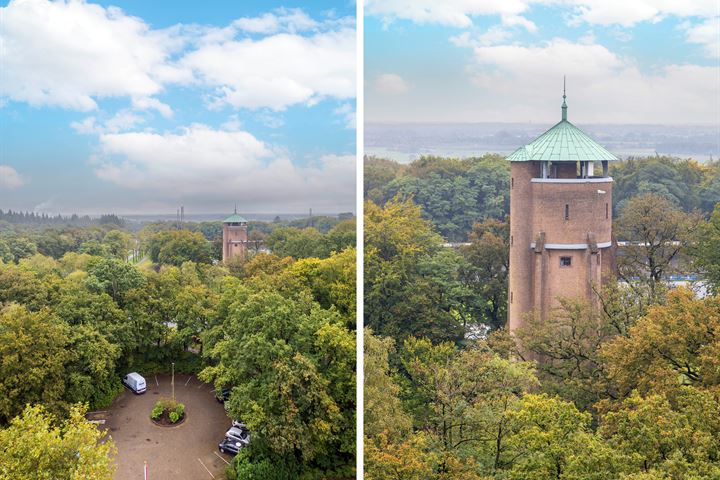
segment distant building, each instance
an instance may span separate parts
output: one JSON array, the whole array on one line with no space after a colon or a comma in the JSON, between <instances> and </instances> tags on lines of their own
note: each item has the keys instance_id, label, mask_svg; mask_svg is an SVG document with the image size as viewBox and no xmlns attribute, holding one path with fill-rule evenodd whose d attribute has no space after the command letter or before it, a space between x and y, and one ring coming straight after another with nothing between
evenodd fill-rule
<instances>
[{"instance_id":1,"label":"distant building","mask_svg":"<svg viewBox=\"0 0 720 480\"><path fill-rule=\"evenodd\" d=\"M223 244L222 259L224 264L232 259L238 257L244 257L246 253L248 240L247 220L238 214L236 208L234 214L227 218L223 222Z\"/></svg>"},{"instance_id":2,"label":"distant building","mask_svg":"<svg viewBox=\"0 0 720 480\"><path fill-rule=\"evenodd\" d=\"M612 179L608 175L608 163L618 159L567 120L566 96L563 92L562 120L529 144L518 149L508 157L511 163L510 202L510 251L508 305L508 327L511 332L522 326L527 315L531 313L543 320L557 304L557 297L579 298L594 302L593 284L600 285L614 267L612 236Z\"/></svg>"}]
</instances>

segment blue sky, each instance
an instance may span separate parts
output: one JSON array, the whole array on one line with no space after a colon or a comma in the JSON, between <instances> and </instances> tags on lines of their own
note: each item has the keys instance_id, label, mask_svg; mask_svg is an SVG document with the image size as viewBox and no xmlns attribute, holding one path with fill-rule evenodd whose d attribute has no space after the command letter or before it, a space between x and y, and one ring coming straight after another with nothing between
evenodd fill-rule
<instances>
[{"instance_id":1,"label":"blue sky","mask_svg":"<svg viewBox=\"0 0 720 480\"><path fill-rule=\"evenodd\" d=\"M501 0L433 2L429 0L365 0L365 122L552 122L559 119L563 75L567 75L570 119L583 123L632 124L683 124L720 125L720 4L715 0L668 2L661 0Z\"/></svg>"},{"instance_id":2,"label":"blue sky","mask_svg":"<svg viewBox=\"0 0 720 480\"><path fill-rule=\"evenodd\" d=\"M54 213L171 213L182 203L188 213L223 212L237 204L242 211L256 213L355 210L355 4L347 1L213 2L138 1L18 0L3 3L1 17L0 84L0 207Z\"/></svg>"}]
</instances>

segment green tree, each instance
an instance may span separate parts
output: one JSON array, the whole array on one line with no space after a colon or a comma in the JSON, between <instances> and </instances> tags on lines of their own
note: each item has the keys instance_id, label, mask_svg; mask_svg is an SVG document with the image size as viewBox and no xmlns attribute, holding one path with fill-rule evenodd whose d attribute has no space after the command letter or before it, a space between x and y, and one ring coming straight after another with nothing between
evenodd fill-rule
<instances>
[{"instance_id":1,"label":"green tree","mask_svg":"<svg viewBox=\"0 0 720 480\"><path fill-rule=\"evenodd\" d=\"M662 394L653 394L643 397L634 392L622 402L619 409L608 413L602 418L600 432L612 448L625 456L627 464L636 472L644 474L661 473L672 479L690 478L705 479L717 478L720 474L720 415L719 391L702 391L691 387L684 387L678 394L675 408Z\"/></svg>"},{"instance_id":2,"label":"green tree","mask_svg":"<svg viewBox=\"0 0 720 480\"><path fill-rule=\"evenodd\" d=\"M115 469L113 457L118 452L111 438L101 442L103 434L96 426L88 422L84 417L85 410L80 407L73 407L68 418L58 427L59 419L50 414L42 406L27 406L21 415L13 419L7 428L0 430L0 478L37 480L56 479L84 479L111 480Z\"/></svg>"},{"instance_id":3,"label":"green tree","mask_svg":"<svg viewBox=\"0 0 720 480\"><path fill-rule=\"evenodd\" d=\"M26 403L42 403L53 409L57 409L61 406L65 393L65 364L73 354L67 349L70 342L69 331L66 325L56 319L47 309L33 314L21 305L11 305L0 311L0 396L0 424L5 423L20 412Z\"/></svg>"},{"instance_id":4,"label":"green tree","mask_svg":"<svg viewBox=\"0 0 720 480\"><path fill-rule=\"evenodd\" d=\"M392 338L374 336L369 328L364 331L364 363L365 367L364 394L364 433L366 437L373 439L383 434L386 440L394 441L402 438L410 433L411 421L404 411L400 401L400 387L393 379L389 364L389 355L394 352L394 342Z\"/></svg>"},{"instance_id":5,"label":"green tree","mask_svg":"<svg viewBox=\"0 0 720 480\"><path fill-rule=\"evenodd\" d=\"M211 263L212 257L212 246L204 237L200 232L194 232L187 230L166 230L156 234L151 238L149 250L151 260L156 263L167 265L181 266L184 262L189 261L197 263Z\"/></svg>"},{"instance_id":6,"label":"green tree","mask_svg":"<svg viewBox=\"0 0 720 480\"><path fill-rule=\"evenodd\" d=\"M141 273L131 266L121 260L110 258L99 258L89 263L87 271L89 275L87 279L87 284L91 291L107 293L118 305L123 306L124 296L129 290L140 287L144 284L145 280Z\"/></svg>"},{"instance_id":7,"label":"green tree","mask_svg":"<svg viewBox=\"0 0 720 480\"><path fill-rule=\"evenodd\" d=\"M456 251L442 248L442 238L433 231L429 222L422 217L420 208L409 201L394 201L387 202L383 208L367 201L365 208L365 324L379 334L401 340L408 336L428 337L436 341L460 339L463 334L462 301L468 294L459 277L461 258Z\"/></svg>"},{"instance_id":8,"label":"green tree","mask_svg":"<svg viewBox=\"0 0 720 480\"><path fill-rule=\"evenodd\" d=\"M354 426L355 396L354 378L355 346L353 334L344 326L345 322L335 311L322 309L305 293L281 295L266 286L254 291L246 286L239 285L226 290L218 310L218 323L202 334L205 352L213 364L201 373L201 378L221 386L234 386L228 405L230 414L237 418L242 418L254 435L252 447L260 458L292 459L307 470L313 466L348 473L354 460L355 444Z\"/></svg>"},{"instance_id":9,"label":"green tree","mask_svg":"<svg viewBox=\"0 0 720 480\"><path fill-rule=\"evenodd\" d=\"M8 244L4 240L0 239L0 261L5 263L9 263L14 260L14 256Z\"/></svg>"},{"instance_id":10,"label":"green tree","mask_svg":"<svg viewBox=\"0 0 720 480\"><path fill-rule=\"evenodd\" d=\"M461 248L461 252L468 264L462 270L461 277L464 283L469 286L472 293L470 298L465 302L469 307L476 322L491 326L496 329L501 328L507 321L507 282L509 267L509 223L487 218L484 222L474 224L469 236L470 245Z\"/></svg>"},{"instance_id":11,"label":"green tree","mask_svg":"<svg viewBox=\"0 0 720 480\"><path fill-rule=\"evenodd\" d=\"M701 270L711 289L716 294L720 294L720 203L717 203L711 216L708 222L704 223L698 231L697 238L697 245L693 253L698 265Z\"/></svg>"},{"instance_id":12,"label":"green tree","mask_svg":"<svg viewBox=\"0 0 720 480\"><path fill-rule=\"evenodd\" d=\"M110 230L103 239L103 244L107 246L110 254L116 258L126 260L128 257L133 244L133 239L129 234L120 230Z\"/></svg>"},{"instance_id":13,"label":"green tree","mask_svg":"<svg viewBox=\"0 0 720 480\"><path fill-rule=\"evenodd\" d=\"M656 194L650 193L630 199L625 205L616 223L616 234L619 239L628 242L622 249L618 257L618 275L632 286L639 282L649 287L653 297L657 294L663 281L674 272L676 263L686 253L691 236L699 224L700 218L694 214L686 214L665 198Z\"/></svg>"},{"instance_id":14,"label":"green tree","mask_svg":"<svg viewBox=\"0 0 720 480\"><path fill-rule=\"evenodd\" d=\"M308 228L300 229L293 227L281 227L273 230L266 241L268 248L276 255L282 257L289 256L296 259L324 256L323 236L319 231L314 228Z\"/></svg>"}]
</instances>

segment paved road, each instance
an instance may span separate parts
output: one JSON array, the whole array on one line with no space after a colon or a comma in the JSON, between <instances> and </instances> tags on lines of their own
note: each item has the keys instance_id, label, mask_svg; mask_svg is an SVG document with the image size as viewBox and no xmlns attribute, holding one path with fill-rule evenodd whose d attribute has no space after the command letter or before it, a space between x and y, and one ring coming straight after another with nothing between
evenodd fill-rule
<instances>
[{"instance_id":1,"label":"paved road","mask_svg":"<svg viewBox=\"0 0 720 480\"><path fill-rule=\"evenodd\" d=\"M143 462L148 461L149 478L153 480L176 479L208 480L225 478L224 471L232 457L220 454L217 447L230 423L222 405L215 400L214 392L211 386L200 382L197 378L184 375L175 375L175 390L177 400L185 404L187 417L181 425L174 427L159 427L151 422L149 415L153 405L160 397L171 397L170 377L165 375L145 376L148 388L146 393L137 396L127 389L115 400L107 412L96 414L95 418L106 418L105 426L116 443L118 450L115 480L143 480Z\"/></svg>"}]
</instances>

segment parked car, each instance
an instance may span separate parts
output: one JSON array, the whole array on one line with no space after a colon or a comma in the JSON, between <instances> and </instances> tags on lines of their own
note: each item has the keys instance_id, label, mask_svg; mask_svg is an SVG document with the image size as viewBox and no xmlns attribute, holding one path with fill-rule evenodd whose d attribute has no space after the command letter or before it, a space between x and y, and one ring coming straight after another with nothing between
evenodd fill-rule
<instances>
[{"instance_id":1,"label":"parked car","mask_svg":"<svg viewBox=\"0 0 720 480\"><path fill-rule=\"evenodd\" d=\"M226 453L234 455L238 453L240 449L244 446L236 440L229 438L225 438L219 445L219 449L221 453Z\"/></svg>"},{"instance_id":2,"label":"parked car","mask_svg":"<svg viewBox=\"0 0 720 480\"><path fill-rule=\"evenodd\" d=\"M250 441L250 433L248 429L235 426L232 426L225 434L226 438L240 443L244 446L248 445Z\"/></svg>"},{"instance_id":3,"label":"parked car","mask_svg":"<svg viewBox=\"0 0 720 480\"><path fill-rule=\"evenodd\" d=\"M136 372L131 372L122 378L122 383L135 393L140 395L146 391L146 382L144 378Z\"/></svg>"}]
</instances>

